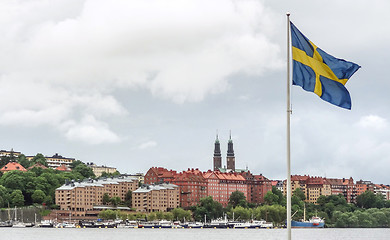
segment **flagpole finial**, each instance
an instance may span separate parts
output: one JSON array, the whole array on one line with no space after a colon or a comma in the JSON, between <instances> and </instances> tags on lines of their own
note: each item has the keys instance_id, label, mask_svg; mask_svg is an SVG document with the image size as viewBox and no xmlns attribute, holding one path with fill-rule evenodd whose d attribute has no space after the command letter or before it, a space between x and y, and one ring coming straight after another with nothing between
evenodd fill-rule
<instances>
[{"instance_id":1,"label":"flagpole finial","mask_svg":"<svg viewBox=\"0 0 390 240\"><path fill-rule=\"evenodd\" d=\"M290 12L287 12L286 15L289 16L290 16Z\"/></svg>"}]
</instances>

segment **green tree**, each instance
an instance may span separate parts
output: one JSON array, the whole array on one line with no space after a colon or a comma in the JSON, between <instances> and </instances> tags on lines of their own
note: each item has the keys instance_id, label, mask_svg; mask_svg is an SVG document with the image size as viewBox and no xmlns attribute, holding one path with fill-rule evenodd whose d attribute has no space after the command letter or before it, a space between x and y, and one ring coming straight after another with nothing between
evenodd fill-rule
<instances>
[{"instance_id":1,"label":"green tree","mask_svg":"<svg viewBox=\"0 0 390 240\"><path fill-rule=\"evenodd\" d=\"M147 220L149 221L153 221L157 219L156 213L151 213L147 216Z\"/></svg>"},{"instance_id":2,"label":"green tree","mask_svg":"<svg viewBox=\"0 0 390 240\"><path fill-rule=\"evenodd\" d=\"M128 207L132 207L132 191L130 190L126 193L125 198L125 202Z\"/></svg>"},{"instance_id":3,"label":"green tree","mask_svg":"<svg viewBox=\"0 0 390 240\"><path fill-rule=\"evenodd\" d=\"M19 207L24 205L24 197L21 190L14 190L11 194L10 199L11 197L12 206L16 206Z\"/></svg>"},{"instance_id":4,"label":"green tree","mask_svg":"<svg viewBox=\"0 0 390 240\"><path fill-rule=\"evenodd\" d=\"M84 178L95 178L95 176L93 172L92 168L89 167L83 163L82 164L78 164L72 171L80 173L83 177Z\"/></svg>"},{"instance_id":5,"label":"green tree","mask_svg":"<svg viewBox=\"0 0 390 240\"><path fill-rule=\"evenodd\" d=\"M10 197L8 192L6 188L4 186L0 185L0 208L6 207L10 201Z\"/></svg>"},{"instance_id":6,"label":"green tree","mask_svg":"<svg viewBox=\"0 0 390 240\"><path fill-rule=\"evenodd\" d=\"M23 166L23 167L27 169L27 168L31 166L31 162L28 160L24 154L20 154L18 157L17 162Z\"/></svg>"},{"instance_id":7,"label":"green tree","mask_svg":"<svg viewBox=\"0 0 390 240\"><path fill-rule=\"evenodd\" d=\"M191 220L191 211L182 209L183 208L176 208L171 211L171 212L173 215L173 219L178 220L182 222L189 221Z\"/></svg>"},{"instance_id":8,"label":"green tree","mask_svg":"<svg viewBox=\"0 0 390 240\"><path fill-rule=\"evenodd\" d=\"M165 212L163 215L163 219L170 221L172 221L174 218L173 214L170 212Z\"/></svg>"},{"instance_id":9,"label":"green tree","mask_svg":"<svg viewBox=\"0 0 390 240\"><path fill-rule=\"evenodd\" d=\"M279 198L278 196L271 191L268 191L264 197L264 200L267 205L269 205L278 204Z\"/></svg>"},{"instance_id":10,"label":"green tree","mask_svg":"<svg viewBox=\"0 0 390 240\"><path fill-rule=\"evenodd\" d=\"M85 164L83 162L79 160L77 160L73 161L70 165L70 168L73 169L79 165L81 164Z\"/></svg>"},{"instance_id":11,"label":"green tree","mask_svg":"<svg viewBox=\"0 0 390 240\"><path fill-rule=\"evenodd\" d=\"M117 196L115 196L110 199L110 203L114 206L118 206L121 201L121 198Z\"/></svg>"},{"instance_id":12,"label":"green tree","mask_svg":"<svg viewBox=\"0 0 390 240\"><path fill-rule=\"evenodd\" d=\"M241 207L243 206L237 206L236 208L232 209L228 213L229 218L232 219L233 217L233 212L234 214L234 218L235 220L239 220L243 221L246 220L250 220L252 217L252 209Z\"/></svg>"},{"instance_id":13,"label":"green tree","mask_svg":"<svg viewBox=\"0 0 390 240\"><path fill-rule=\"evenodd\" d=\"M356 204L358 207L367 209L370 208L382 208L384 205L385 204L384 199L382 194L377 194L377 195L372 192L368 190L366 191L358 196L357 196L356 200Z\"/></svg>"},{"instance_id":14,"label":"green tree","mask_svg":"<svg viewBox=\"0 0 390 240\"><path fill-rule=\"evenodd\" d=\"M108 205L106 204L110 203L110 197L108 193L104 193L103 196L102 201L104 205Z\"/></svg>"},{"instance_id":15,"label":"green tree","mask_svg":"<svg viewBox=\"0 0 390 240\"><path fill-rule=\"evenodd\" d=\"M47 167L48 167L47 161L43 154L39 153L35 155L31 161L31 165L38 163L39 163Z\"/></svg>"},{"instance_id":16,"label":"green tree","mask_svg":"<svg viewBox=\"0 0 390 240\"><path fill-rule=\"evenodd\" d=\"M106 220L111 219L116 219L117 215L118 217L119 211L116 211L108 209L109 210L104 210L100 212L98 216L100 216L98 217Z\"/></svg>"},{"instance_id":17,"label":"green tree","mask_svg":"<svg viewBox=\"0 0 390 240\"><path fill-rule=\"evenodd\" d=\"M306 200L306 197L303 191L299 188L298 188L294 190L293 195L293 196L297 196L299 199L303 201Z\"/></svg>"},{"instance_id":18,"label":"green tree","mask_svg":"<svg viewBox=\"0 0 390 240\"><path fill-rule=\"evenodd\" d=\"M46 195L43 191L38 189L37 191L36 189L32 195L32 199L34 203L39 203L39 204L43 203L46 197Z\"/></svg>"},{"instance_id":19,"label":"green tree","mask_svg":"<svg viewBox=\"0 0 390 240\"><path fill-rule=\"evenodd\" d=\"M247 207L247 203L246 198L244 193L239 191L233 191L229 198L229 204L231 204L234 209L237 206Z\"/></svg>"},{"instance_id":20,"label":"green tree","mask_svg":"<svg viewBox=\"0 0 390 240\"><path fill-rule=\"evenodd\" d=\"M201 199L199 204L193 208L194 217L196 221L203 221L204 219L205 214L208 221L212 219L216 219L222 217L223 213L223 208L221 204L221 203L214 201L211 196L206 197Z\"/></svg>"}]
</instances>

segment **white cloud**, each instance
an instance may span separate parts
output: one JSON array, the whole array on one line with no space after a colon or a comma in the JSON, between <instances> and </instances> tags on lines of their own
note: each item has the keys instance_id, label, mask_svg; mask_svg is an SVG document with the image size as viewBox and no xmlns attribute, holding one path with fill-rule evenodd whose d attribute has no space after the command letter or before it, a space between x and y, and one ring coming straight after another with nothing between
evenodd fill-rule
<instances>
[{"instance_id":1,"label":"white cloud","mask_svg":"<svg viewBox=\"0 0 390 240\"><path fill-rule=\"evenodd\" d=\"M88 115L83 118L80 122L69 121L64 123L61 127L64 132L66 137L70 140L74 140L94 145L104 143L113 143L120 142L120 138L116 134L111 131L106 123L98 121L92 116Z\"/></svg>"},{"instance_id":2,"label":"white cloud","mask_svg":"<svg viewBox=\"0 0 390 240\"><path fill-rule=\"evenodd\" d=\"M219 93L229 88L228 77L237 73L258 75L269 69L278 69L282 64L279 55L279 48L271 39L275 26L271 17L273 13L257 1L191 0L117 1L87 0L83 2L54 1L37 1L33 3L26 1L5 1L0 4L0 33L3 37L0 41L0 63L2 67L0 74L1 83L3 88L0 92L8 98L7 103L0 102L1 115L0 124L11 125L35 126L45 124L58 128L68 122L80 123L65 131L67 138L99 143L105 140L90 141L89 137L98 133L109 136L107 141L114 142L118 140L115 134L108 130L106 117L119 116L128 113L112 94L117 89L143 88L150 90L157 97L169 99L177 103L200 101L209 94ZM85 122L85 118L94 118L90 129ZM79 136L75 133L75 129L83 133Z\"/></svg>"},{"instance_id":3,"label":"white cloud","mask_svg":"<svg viewBox=\"0 0 390 240\"><path fill-rule=\"evenodd\" d=\"M367 115L369 116L365 116L361 117L357 125L361 127L376 130L381 130L386 129L388 125L387 120L379 116L375 115Z\"/></svg>"},{"instance_id":4,"label":"white cloud","mask_svg":"<svg viewBox=\"0 0 390 240\"><path fill-rule=\"evenodd\" d=\"M144 143L143 143L138 146L138 148L142 150L150 148L157 146L157 142L153 141L149 141Z\"/></svg>"}]
</instances>

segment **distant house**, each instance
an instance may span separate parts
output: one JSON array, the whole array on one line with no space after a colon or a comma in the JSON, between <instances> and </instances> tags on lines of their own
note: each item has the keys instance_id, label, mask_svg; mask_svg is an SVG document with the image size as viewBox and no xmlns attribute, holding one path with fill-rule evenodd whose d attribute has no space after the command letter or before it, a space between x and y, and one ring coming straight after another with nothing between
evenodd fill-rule
<instances>
[{"instance_id":1,"label":"distant house","mask_svg":"<svg viewBox=\"0 0 390 240\"><path fill-rule=\"evenodd\" d=\"M9 163L4 166L4 167L0 169L0 171L4 173L7 172L16 170L17 171L21 171L25 172L27 171L23 166L16 162L9 162Z\"/></svg>"},{"instance_id":2,"label":"distant house","mask_svg":"<svg viewBox=\"0 0 390 240\"><path fill-rule=\"evenodd\" d=\"M60 167L55 168L55 170L69 172L72 170L65 164L63 164L59 166Z\"/></svg>"},{"instance_id":3,"label":"distant house","mask_svg":"<svg viewBox=\"0 0 390 240\"><path fill-rule=\"evenodd\" d=\"M29 167L28 170L35 168L39 168L46 169L48 168L44 165L38 162L38 163L35 164Z\"/></svg>"}]
</instances>

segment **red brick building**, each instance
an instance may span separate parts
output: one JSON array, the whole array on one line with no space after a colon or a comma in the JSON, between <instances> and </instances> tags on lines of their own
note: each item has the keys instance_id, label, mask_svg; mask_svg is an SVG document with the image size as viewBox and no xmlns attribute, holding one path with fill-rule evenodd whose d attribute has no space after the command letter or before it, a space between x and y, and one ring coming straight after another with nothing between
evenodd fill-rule
<instances>
[{"instance_id":1,"label":"red brick building","mask_svg":"<svg viewBox=\"0 0 390 240\"><path fill-rule=\"evenodd\" d=\"M259 175L254 175L249 171L245 172L240 173L240 175L244 177L246 181L247 187L247 200L248 202L257 204L264 203L264 197L268 191L272 191L272 182L261 174Z\"/></svg>"},{"instance_id":2,"label":"red brick building","mask_svg":"<svg viewBox=\"0 0 390 240\"><path fill-rule=\"evenodd\" d=\"M158 183L171 182L176 174L177 174L176 171L168 170L164 168L160 167L151 167L147 172L144 177L144 183L147 184L153 184Z\"/></svg>"},{"instance_id":3,"label":"red brick building","mask_svg":"<svg viewBox=\"0 0 390 240\"><path fill-rule=\"evenodd\" d=\"M197 205L200 201L200 199L207 196L207 183L201 171L197 169L189 169L186 171L184 171L175 175L171 182L179 187L180 193L180 203L181 207L185 208Z\"/></svg>"},{"instance_id":4,"label":"red brick building","mask_svg":"<svg viewBox=\"0 0 390 240\"><path fill-rule=\"evenodd\" d=\"M244 193L245 197L248 198L248 190L245 178L239 174L235 173L222 173L218 171L213 171L209 170L209 171L202 174L206 180L207 184L207 195L213 197L213 200L217 201L226 207L228 203L230 195L235 191L239 191Z\"/></svg>"}]
</instances>

